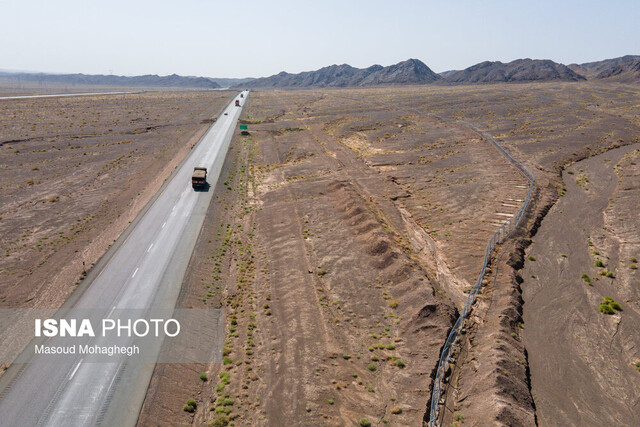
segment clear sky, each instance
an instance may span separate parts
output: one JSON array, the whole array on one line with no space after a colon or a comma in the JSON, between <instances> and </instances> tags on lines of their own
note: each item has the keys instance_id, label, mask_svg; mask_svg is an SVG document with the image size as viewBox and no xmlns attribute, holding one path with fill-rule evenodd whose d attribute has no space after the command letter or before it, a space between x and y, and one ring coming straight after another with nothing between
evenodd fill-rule
<instances>
[{"instance_id":1,"label":"clear sky","mask_svg":"<svg viewBox=\"0 0 640 427\"><path fill-rule=\"evenodd\" d=\"M388 65L410 58L420 59L437 72L463 68L485 60L507 61L525 57L554 60L563 63L584 62L640 53L640 0L444 0L440 1L322 0L223 1L215 0L0 0L0 69L52 72L80 72L94 74L173 74L224 77L266 76L282 71L299 72L341 62L362 68L374 64Z\"/></svg>"}]
</instances>

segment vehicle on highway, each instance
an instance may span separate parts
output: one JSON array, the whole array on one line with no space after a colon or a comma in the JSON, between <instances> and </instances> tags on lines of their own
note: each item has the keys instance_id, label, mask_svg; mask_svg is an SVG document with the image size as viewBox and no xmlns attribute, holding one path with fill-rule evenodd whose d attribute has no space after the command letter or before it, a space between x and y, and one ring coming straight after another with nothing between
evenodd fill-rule
<instances>
[{"instance_id":1,"label":"vehicle on highway","mask_svg":"<svg viewBox=\"0 0 640 427\"><path fill-rule=\"evenodd\" d=\"M243 98L243 94L240 94L240 98Z\"/></svg>"},{"instance_id":2,"label":"vehicle on highway","mask_svg":"<svg viewBox=\"0 0 640 427\"><path fill-rule=\"evenodd\" d=\"M207 183L206 181L207 171L206 167L194 167L194 171L192 177L192 186L194 190L200 189L205 187Z\"/></svg>"},{"instance_id":3,"label":"vehicle on highway","mask_svg":"<svg viewBox=\"0 0 640 427\"><path fill-rule=\"evenodd\" d=\"M238 100L235 101L235 106L238 107L240 107L240 101Z\"/></svg>"}]
</instances>

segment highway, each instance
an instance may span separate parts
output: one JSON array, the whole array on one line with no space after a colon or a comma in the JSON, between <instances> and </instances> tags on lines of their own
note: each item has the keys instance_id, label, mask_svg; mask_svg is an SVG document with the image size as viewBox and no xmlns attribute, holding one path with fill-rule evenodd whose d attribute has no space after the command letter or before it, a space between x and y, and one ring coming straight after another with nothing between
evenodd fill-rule
<instances>
[{"instance_id":1,"label":"highway","mask_svg":"<svg viewBox=\"0 0 640 427\"><path fill-rule=\"evenodd\" d=\"M243 98L238 94L208 131L158 193L87 277L85 287L75 292L67 308L76 313L90 312L93 318L109 318L115 310L162 308L173 308L179 294L183 278L201 228L235 128L242 109L235 106L235 99L243 104L249 92L243 92ZM55 360L46 355L31 355L27 364L14 364L1 379L0 408L0 426L31 425L135 425L154 367L153 363L133 366L126 356L115 356L110 363L99 363L90 356L76 354ZM207 180L210 185L208 191L193 191L190 180L194 166L205 166L209 170ZM114 344L103 338L99 345Z\"/></svg>"}]
</instances>

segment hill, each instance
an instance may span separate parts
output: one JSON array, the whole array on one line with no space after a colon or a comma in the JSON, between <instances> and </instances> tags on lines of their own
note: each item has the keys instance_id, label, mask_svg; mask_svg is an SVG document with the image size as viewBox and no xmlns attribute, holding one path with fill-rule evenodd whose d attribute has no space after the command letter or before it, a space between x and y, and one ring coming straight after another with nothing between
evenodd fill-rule
<instances>
[{"instance_id":1,"label":"hill","mask_svg":"<svg viewBox=\"0 0 640 427\"><path fill-rule=\"evenodd\" d=\"M452 73L448 73L445 77L445 81L451 83L487 83L510 82L533 82L556 81L576 81L585 80L585 77L577 73L566 66L549 60L536 60L528 59L520 59L507 63L486 61L472 66L463 70Z\"/></svg>"},{"instance_id":2,"label":"hill","mask_svg":"<svg viewBox=\"0 0 640 427\"><path fill-rule=\"evenodd\" d=\"M569 68L584 75L590 79L605 79L629 83L636 82L640 82L640 56L636 55L626 55L626 56L599 61L580 64L570 64Z\"/></svg>"},{"instance_id":3,"label":"hill","mask_svg":"<svg viewBox=\"0 0 640 427\"><path fill-rule=\"evenodd\" d=\"M129 77L125 76L107 75L63 74L29 73L0 72L0 79L7 83L24 84L30 84L42 86L51 85L78 86L86 86L90 87L99 86L124 87L186 88L197 89L214 89L222 87L217 83L208 78L198 77L187 77L174 74L168 76L146 75Z\"/></svg>"},{"instance_id":4,"label":"hill","mask_svg":"<svg viewBox=\"0 0 640 427\"><path fill-rule=\"evenodd\" d=\"M403 84L422 84L431 83L442 78L422 62L416 59L411 59L386 67L375 65L362 69L353 67L347 64L327 66L315 71L311 71L294 74L283 72L269 77L259 78L246 83L243 85L254 88L278 87L282 88L327 87L348 87L382 85Z\"/></svg>"},{"instance_id":5,"label":"hill","mask_svg":"<svg viewBox=\"0 0 640 427\"><path fill-rule=\"evenodd\" d=\"M254 78L219 78L207 77L207 79L212 81L220 85L220 87L225 88L236 86L240 86L239 87L248 82L254 80Z\"/></svg>"}]
</instances>

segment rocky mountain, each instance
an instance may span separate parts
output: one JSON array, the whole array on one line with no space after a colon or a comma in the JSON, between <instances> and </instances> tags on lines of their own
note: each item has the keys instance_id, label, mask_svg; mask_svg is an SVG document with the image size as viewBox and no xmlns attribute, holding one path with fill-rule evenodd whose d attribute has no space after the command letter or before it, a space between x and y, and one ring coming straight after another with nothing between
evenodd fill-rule
<instances>
[{"instance_id":1,"label":"rocky mountain","mask_svg":"<svg viewBox=\"0 0 640 427\"><path fill-rule=\"evenodd\" d=\"M445 76L445 81L451 83L487 83L510 82L533 82L556 81L576 81L585 80L585 77L568 68L567 66L548 60L536 60L528 59L520 59L507 63L486 61L457 72L451 73Z\"/></svg>"},{"instance_id":2,"label":"rocky mountain","mask_svg":"<svg viewBox=\"0 0 640 427\"><path fill-rule=\"evenodd\" d=\"M440 76L445 78L460 71L461 70L447 70L449 71L440 72L439 74Z\"/></svg>"},{"instance_id":3,"label":"rocky mountain","mask_svg":"<svg viewBox=\"0 0 640 427\"><path fill-rule=\"evenodd\" d=\"M577 72L584 75L590 79L606 79L616 81L629 83L634 82L640 82L640 56L636 55L626 55L626 56L599 61L580 64L570 64L568 67Z\"/></svg>"},{"instance_id":4,"label":"rocky mountain","mask_svg":"<svg viewBox=\"0 0 640 427\"><path fill-rule=\"evenodd\" d=\"M217 83L208 78L198 77L186 77L173 74L168 76L146 75L129 77L125 76L105 75L67 74L23 73L0 72L0 78L4 81L19 84L33 84L42 86L51 85L78 86L86 86L90 87L99 86L124 87L133 88L143 87L166 88L216 89L222 87Z\"/></svg>"},{"instance_id":5,"label":"rocky mountain","mask_svg":"<svg viewBox=\"0 0 640 427\"><path fill-rule=\"evenodd\" d=\"M250 81L254 80L254 78L218 78L208 77L206 78L220 85L220 87L226 88L236 86L241 86L246 83Z\"/></svg>"},{"instance_id":6,"label":"rocky mountain","mask_svg":"<svg viewBox=\"0 0 640 427\"><path fill-rule=\"evenodd\" d=\"M431 83L442 78L422 62L416 59L411 59L385 67L379 65L375 65L362 69L356 68L346 64L328 66L315 71L304 72L296 74L291 74L284 71L278 74L269 77L259 78L246 83L245 86L253 88L265 88L269 87L282 88L327 87L349 87L398 84L422 84Z\"/></svg>"}]
</instances>

